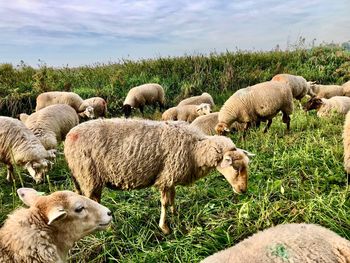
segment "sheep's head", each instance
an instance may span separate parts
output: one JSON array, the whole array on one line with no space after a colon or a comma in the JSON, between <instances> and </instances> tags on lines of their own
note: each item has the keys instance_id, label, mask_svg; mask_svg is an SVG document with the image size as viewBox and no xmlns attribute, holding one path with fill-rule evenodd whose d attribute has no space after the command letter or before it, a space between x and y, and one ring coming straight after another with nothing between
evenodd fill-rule
<instances>
[{"instance_id":1,"label":"sheep's head","mask_svg":"<svg viewBox=\"0 0 350 263\"><path fill-rule=\"evenodd\" d=\"M50 227L53 227L58 234L63 233L69 233L69 237L74 240L63 240L60 242L74 242L87 235L95 231L104 229L109 225L112 220L112 212L107 208L88 198L69 191L57 191L47 196L43 196L32 188L19 188L17 192L21 200L33 210L39 210L43 216L46 224Z\"/></svg>"},{"instance_id":2,"label":"sheep's head","mask_svg":"<svg viewBox=\"0 0 350 263\"><path fill-rule=\"evenodd\" d=\"M197 113L199 116L204 115L210 114L211 112L211 108L210 104L206 103L201 103L203 104L198 105L196 108Z\"/></svg>"},{"instance_id":3,"label":"sheep's head","mask_svg":"<svg viewBox=\"0 0 350 263\"><path fill-rule=\"evenodd\" d=\"M127 104L125 104L124 106L123 104L122 110L124 114L125 118L126 118L130 117L132 109L131 105Z\"/></svg>"},{"instance_id":4,"label":"sheep's head","mask_svg":"<svg viewBox=\"0 0 350 263\"><path fill-rule=\"evenodd\" d=\"M26 163L24 167L28 170L29 173L37 183L41 183L43 180L44 176L47 172L49 168L50 161L49 161L45 159L41 159L43 160L33 161Z\"/></svg>"},{"instance_id":5,"label":"sheep's head","mask_svg":"<svg viewBox=\"0 0 350 263\"><path fill-rule=\"evenodd\" d=\"M224 153L223 158L217 166L216 168L226 179L230 184L235 192L239 194L247 192L248 180L248 170L249 156L254 156L254 155L242 149L235 148L230 150L229 150Z\"/></svg>"},{"instance_id":6,"label":"sheep's head","mask_svg":"<svg viewBox=\"0 0 350 263\"><path fill-rule=\"evenodd\" d=\"M313 97L311 99L307 101L303 108L304 108L304 111L309 111L311 110L320 108L323 103L323 102L321 98Z\"/></svg>"},{"instance_id":7,"label":"sheep's head","mask_svg":"<svg viewBox=\"0 0 350 263\"><path fill-rule=\"evenodd\" d=\"M94 108L91 106L87 106L84 112L84 114L87 118L91 119L95 118Z\"/></svg>"},{"instance_id":8,"label":"sheep's head","mask_svg":"<svg viewBox=\"0 0 350 263\"><path fill-rule=\"evenodd\" d=\"M229 133L230 131L230 130L227 124L225 123L218 123L215 128L216 133L219 135L225 135Z\"/></svg>"}]
</instances>

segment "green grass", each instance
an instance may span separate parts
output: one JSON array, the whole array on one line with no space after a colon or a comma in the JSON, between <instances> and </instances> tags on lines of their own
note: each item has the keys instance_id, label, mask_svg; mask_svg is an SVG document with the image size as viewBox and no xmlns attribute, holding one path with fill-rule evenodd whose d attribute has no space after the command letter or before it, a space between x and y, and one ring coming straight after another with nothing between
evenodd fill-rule
<instances>
[{"instance_id":1,"label":"green grass","mask_svg":"<svg viewBox=\"0 0 350 263\"><path fill-rule=\"evenodd\" d=\"M350 240L350 218L348 214L350 207L348 183L343 168L342 126L344 117L336 115L328 119L319 119L313 112L306 114L297 108L292 117L291 131L287 133L280 116L276 117L270 131L264 135L263 128L250 130L244 139L240 133L231 136L236 145L257 154L251 160L250 167L249 190L245 195L236 195L224 178L215 171L203 179L188 187L177 187L176 204L178 213L169 219L173 232L167 236L163 235L158 227L160 212L159 192L153 188L131 191L118 191L104 189L102 203L113 211L114 219L112 226L106 231L91 235L78 242L69 255L72 262L197 262L216 251L229 247L259 230L278 224L296 222L316 223L331 229L346 238ZM72 185L64 159L61 155L49 175L50 183L35 186L30 178L22 176L25 186L48 192L64 189L72 189ZM0 222L5 221L6 215L21 204L15 193L15 187L5 181L6 169L1 169L0 182ZM17 179L16 187L21 186Z\"/></svg>"}]
</instances>

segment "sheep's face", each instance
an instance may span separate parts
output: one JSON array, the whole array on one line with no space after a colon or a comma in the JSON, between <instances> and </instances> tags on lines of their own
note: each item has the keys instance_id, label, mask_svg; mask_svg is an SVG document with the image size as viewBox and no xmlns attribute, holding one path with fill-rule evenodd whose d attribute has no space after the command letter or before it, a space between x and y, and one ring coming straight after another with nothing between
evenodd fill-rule
<instances>
[{"instance_id":1,"label":"sheep's face","mask_svg":"<svg viewBox=\"0 0 350 263\"><path fill-rule=\"evenodd\" d=\"M69 241L76 241L85 236L95 231L106 229L112 220L112 212L107 208L88 198L69 191L59 191L47 196L42 196L33 189L27 188L20 188L17 192L24 203L34 209L39 209L45 217L47 225L54 227L57 232L65 233L69 232L69 236L73 239Z\"/></svg>"},{"instance_id":2,"label":"sheep's face","mask_svg":"<svg viewBox=\"0 0 350 263\"><path fill-rule=\"evenodd\" d=\"M122 110L124 114L125 118L126 118L130 117L132 109L132 107L130 105L126 104L124 106L123 104Z\"/></svg>"},{"instance_id":3,"label":"sheep's face","mask_svg":"<svg viewBox=\"0 0 350 263\"><path fill-rule=\"evenodd\" d=\"M322 99L316 97L312 97L309 101L307 101L303 108L304 108L304 111L309 111L311 110L321 108L319 107L323 104Z\"/></svg>"},{"instance_id":4,"label":"sheep's face","mask_svg":"<svg viewBox=\"0 0 350 263\"><path fill-rule=\"evenodd\" d=\"M219 135L225 135L229 133L230 131L230 130L227 124L225 123L218 123L215 128L216 133Z\"/></svg>"},{"instance_id":5,"label":"sheep's face","mask_svg":"<svg viewBox=\"0 0 350 263\"><path fill-rule=\"evenodd\" d=\"M204 115L210 114L211 112L211 108L210 104L206 103L201 103L203 104L198 105L196 109L197 113L199 116Z\"/></svg>"},{"instance_id":6,"label":"sheep's face","mask_svg":"<svg viewBox=\"0 0 350 263\"><path fill-rule=\"evenodd\" d=\"M249 159L246 151L239 149L236 149L225 152L222 160L216 168L226 179L230 184L235 192L239 194L247 192L248 178L248 165Z\"/></svg>"},{"instance_id":7,"label":"sheep's face","mask_svg":"<svg viewBox=\"0 0 350 263\"><path fill-rule=\"evenodd\" d=\"M87 107L84 112L84 114L87 118L91 119L95 118L94 109L92 106L87 106Z\"/></svg>"},{"instance_id":8,"label":"sheep's face","mask_svg":"<svg viewBox=\"0 0 350 263\"><path fill-rule=\"evenodd\" d=\"M42 160L29 162L25 164L25 167L28 171L31 176L32 176L36 183L41 183L43 180L44 176L47 172L49 167L49 161L45 159Z\"/></svg>"}]
</instances>

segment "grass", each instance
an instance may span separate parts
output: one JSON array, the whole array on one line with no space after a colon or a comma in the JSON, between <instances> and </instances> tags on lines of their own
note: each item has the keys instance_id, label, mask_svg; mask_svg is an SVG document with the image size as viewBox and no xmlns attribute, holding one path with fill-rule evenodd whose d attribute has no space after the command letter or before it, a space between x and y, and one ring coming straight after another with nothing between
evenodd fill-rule
<instances>
[{"instance_id":1,"label":"grass","mask_svg":"<svg viewBox=\"0 0 350 263\"><path fill-rule=\"evenodd\" d=\"M159 192L153 188L131 191L120 191L104 190L102 204L110 208L114 214L113 225L106 231L88 236L77 243L70 253L70 262L198 262L205 257L217 251L233 245L261 229L282 223L301 222L317 223L331 229L346 238L350 240L350 219L348 212L350 207L348 181L343 169L342 127L344 117L335 115L328 119L320 119L312 112L307 114L298 109L296 104L296 110L292 117L291 131L287 132L280 116L275 119L270 131L266 134L262 133L263 128L250 130L245 138L239 133L232 136L233 141L240 147L257 154L250 162L249 191L244 195L236 195L224 178L215 171L203 179L188 187L177 187L176 204L179 213L169 219L173 232L167 236L163 235L158 227L160 212ZM37 186L21 173L25 186L48 192L64 189L72 189L72 183L69 177L69 171L61 155L49 175L49 182ZM21 204L15 193L15 188L21 186L17 179L16 186L5 182L6 169L1 169L0 184L0 222L5 221L6 215Z\"/></svg>"}]
</instances>

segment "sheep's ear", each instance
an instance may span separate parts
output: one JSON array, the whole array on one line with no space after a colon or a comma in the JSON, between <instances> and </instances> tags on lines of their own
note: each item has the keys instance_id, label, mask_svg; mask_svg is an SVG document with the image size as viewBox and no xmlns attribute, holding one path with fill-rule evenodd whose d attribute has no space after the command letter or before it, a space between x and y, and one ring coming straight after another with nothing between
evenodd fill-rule
<instances>
[{"instance_id":1,"label":"sheep's ear","mask_svg":"<svg viewBox=\"0 0 350 263\"><path fill-rule=\"evenodd\" d=\"M59 207L53 207L53 208L49 210L47 217L49 221L48 220L48 225L51 225L53 223L63 219L67 216L67 213L63 208Z\"/></svg>"},{"instance_id":2,"label":"sheep's ear","mask_svg":"<svg viewBox=\"0 0 350 263\"><path fill-rule=\"evenodd\" d=\"M37 192L37 191L31 188L19 188L17 191L17 193L19 197L25 205L29 206L29 207L33 205L41 195L42 193Z\"/></svg>"},{"instance_id":3,"label":"sheep's ear","mask_svg":"<svg viewBox=\"0 0 350 263\"><path fill-rule=\"evenodd\" d=\"M224 157L220 164L221 168L225 168L231 165L232 163L232 158L229 156L224 156Z\"/></svg>"},{"instance_id":4,"label":"sheep's ear","mask_svg":"<svg viewBox=\"0 0 350 263\"><path fill-rule=\"evenodd\" d=\"M252 153L251 153L248 151L243 149L237 148L238 149L242 151L243 153L249 157L253 157L256 155Z\"/></svg>"}]
</instances>

